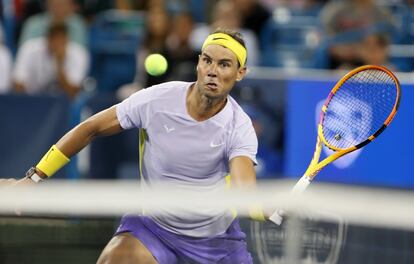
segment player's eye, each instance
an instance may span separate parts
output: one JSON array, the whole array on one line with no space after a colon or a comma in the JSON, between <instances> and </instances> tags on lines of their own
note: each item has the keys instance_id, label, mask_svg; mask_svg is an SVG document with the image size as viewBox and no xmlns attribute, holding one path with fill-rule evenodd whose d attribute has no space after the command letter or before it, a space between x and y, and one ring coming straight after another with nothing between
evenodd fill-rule
<instances>
[{"instance_id":1,"label":"player's eye","mask_svg":"<svg viewBox=\"0 0 414 264\"><path fill-rule=\"evenodd\" d=\"M231 66L230 63L226 62L221 62L220 65L221 67L226 68Z\"/></svg>"},{"instance_id":2,"label":"player's eye","mask_svg":"<svg viewBox=\"0 0 414 264\"><path fill-rule=\"evenodd\" d=\"M203 62L205 62L207 64L211 64L212 62L213 61L209 58L205 57L203 58Z\"/></svg>"}]
</instances>

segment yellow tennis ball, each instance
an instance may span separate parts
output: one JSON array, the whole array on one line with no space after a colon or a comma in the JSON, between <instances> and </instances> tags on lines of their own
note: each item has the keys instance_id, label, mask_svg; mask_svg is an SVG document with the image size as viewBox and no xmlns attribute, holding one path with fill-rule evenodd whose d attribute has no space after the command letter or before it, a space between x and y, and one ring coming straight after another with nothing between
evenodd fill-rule
<instances>
[{"instance_id":1,"label":"yellow tennis ball","mask_svg":"<svg viewBox=\"0 0 414 264\"><path fill-rule=\"evenodd\" d=\"M145 60L145 68L148 74L152 75L153 76L157 76L161 75L165 73L168 67L168 63L166 59L163 55L159 54L150 54Z\"/></svg>"}]
</instances>

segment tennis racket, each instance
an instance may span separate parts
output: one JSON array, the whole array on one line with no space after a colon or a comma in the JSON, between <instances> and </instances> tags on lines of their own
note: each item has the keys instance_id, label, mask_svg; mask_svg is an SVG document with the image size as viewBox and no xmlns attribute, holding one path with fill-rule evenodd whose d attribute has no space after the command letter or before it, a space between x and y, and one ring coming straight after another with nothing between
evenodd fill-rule
<instances>
[{"instance_id":1,"label":"tennis racket","mask_svg":"<svg viewBox=\"0 0 414 264\"><path fill-rule=\"evenodd\" d=\"M328 96L322 108L318 125L317 138L316 145L312 160L304 174L292 189L292 193L299 193L305 190L318 173L326 166L341 157L347 154L363 147L379 136L388 126L393 119L399 107L401 93L399 81L393 73L385 67L369 65L356 68L348 73L338 81ZM335 152L331 155L319 162L321 152L323 144ZM268 219L279 224L281 221L280 213L276 212Z\"/></svg>"}]
</instances>

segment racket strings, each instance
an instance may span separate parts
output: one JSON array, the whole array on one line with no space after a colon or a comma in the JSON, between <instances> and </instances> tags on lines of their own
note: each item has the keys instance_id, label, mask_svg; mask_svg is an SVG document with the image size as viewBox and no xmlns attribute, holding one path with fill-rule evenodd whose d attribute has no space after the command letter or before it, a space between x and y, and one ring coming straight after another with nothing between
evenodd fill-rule
<instances>
[{"instance_id":1,"label":"racket strings","mask_svg":"<svg viewBox=\"0 0 414 264\"><path fill-rule=\"evenodd\" d=\"M345 81L333 96L327 107L322 125L325 139L330 145L341 149L345 149L359 144L367 139L382 127L385 121L392 112L396 102L397 92L396 84L393 78L383 71L375 69L369 69L357 73Z\"/></svg>"}]
</instances>

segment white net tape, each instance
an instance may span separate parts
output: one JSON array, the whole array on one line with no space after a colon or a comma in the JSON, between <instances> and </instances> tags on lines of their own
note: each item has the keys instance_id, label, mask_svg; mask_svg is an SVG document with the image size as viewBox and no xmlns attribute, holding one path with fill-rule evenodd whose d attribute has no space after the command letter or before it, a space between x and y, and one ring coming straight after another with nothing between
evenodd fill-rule
<instances>
[{"instance_id":1,"label":"white net tape","mask_svg":"<svg viewBox=\"0 0 414 264\"><path fill-rule=\"evenodd\" d=\"M187 188L173 189L167 186L160 186L151 191L140 189L138 182L124 181L62 181L54 180L44 184L22 187L0 187L0 214L12 214L16 213L29 214L33 213L37 214L88 215L100 215L117 216L129 212L140 212L144 207L147 211L160 206L180 210L196 210L202 207L210 207L219 209L234 208L238 211L239 215L247 215L249 204L262 204L267 211L271 212L276 209L282 209L291 213L313 218L329 221L332 215L350 223L354 223L372 226L391 227L409 229L414 229L414 211L412 207L414 203L414 191L369 188L313 183L305 193L298 195L294 195L289 192L294 182L286 181L273 181L258 185L258 189L254 192L228 190L211 193L207 191L191 190Z\"/></svg>"}]
</instances>

